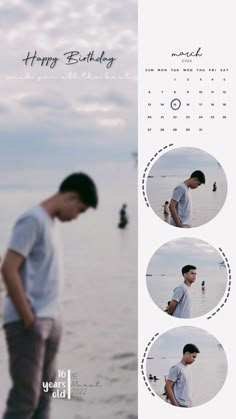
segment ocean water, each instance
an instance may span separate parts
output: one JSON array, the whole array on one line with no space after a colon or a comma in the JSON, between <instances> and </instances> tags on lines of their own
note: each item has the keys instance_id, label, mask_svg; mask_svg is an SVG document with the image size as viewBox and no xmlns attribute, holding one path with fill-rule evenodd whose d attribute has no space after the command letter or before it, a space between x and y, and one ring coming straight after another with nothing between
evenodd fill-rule
<instances>
[{"instance_id":1,"label":"ocean water","mask_svg":"<svg viewBox=\"0 0 236 419\"><path fill-rule=\"evenodd\" d=\"M224 350L216 348L216 350L208 351L207 353L201 352L194 363L190 366L192 378L192 387L193 407L201 405L208 402L218 394L224 384L227 374L227 362ZM149 380L149 384L152 388L154 392L166 402L166 396L162 394L164 393L165 379L171 367L180 361L180 359L166 356L167 357L160 357L156 356L153 360L148 360L146 365L147 377L150 374L155 375L158 379L157 381Z\"/></svg>"},{"instance_id":2,"label":"ocean water","mask_svg":"<svg viewBox=\"0 0 236 419\"><path fill-rule=\"evenodd\" d=\"M224 295L227 288L227 273L226 268L222 267L222 268L217 267L216 269L212 269L211 275L203 271L204 276L201 277L201 273L197 273L197 278L190 288L191 293L192 311L192 317L197 317L205 315L215 308L220 302ZM150 296L158 308L163 311L166 309L167 303L172 297L174 288L183 282L180 275L171 275L167 272L165 276L157 275L147 276L146 278L147 286ZM206 283L205 287L205 291L202 291L201 284L201 280L203 277Z\"/></svg>"},{"instance_id":3,"label":"ocean water","mask_svg":"<svg viewBox=\"0 0 236 419\"><path fill-rule=\"evenodd\" d=\"M190 191L192 198L192 227L200 226L210 221L216 216L223 206L227 195L227 186L225 176L222 170L218 168L211 171L207 178L206 184L200 186L196 189ZM147 178L146 189L147 197L150 204L155 213L165 222L169 222L169 218L164 216L163 211L163 205L165 201L170 201L174 188L180 183L187 179L185 174L174 176L176 175L164 175L164 171L162 176L155 176L152 178ZM217 192L212 192L212 186L215 180L217 184Z\"/></svg>"},{"instance_id":4,"label":"ocean water","mask_svg":"<svg viewBox=\"0 0 236 419\"><path fill-rule=\"evenodd\" d=\"M52 419L90 419L94 418L103 419L118 418L125 419L137 419L137 233L136 170L131 167L114 180L108 172L108 177L100 179L100 205L96 211L91 210L76 221L61 225L64 249L65 281L62 305L64 331L58 361L58 369L70 370L76 377L78 383L87 387L86 394L74 394L71 400L55 399L52 404ZM0 253L4 253L13 222L25 209L51 194L49 189L42 187L35 190L21 189L1 189L1 215L0 234L1 238ZM1 375L0 398L0 417L3 411L5 402L10 383L7 367L7 354L3 332L0 328L0 365ZM128 206L129 224L126 230L118 230L119 209L125 201Z\"/></svg>"}]
</instances>

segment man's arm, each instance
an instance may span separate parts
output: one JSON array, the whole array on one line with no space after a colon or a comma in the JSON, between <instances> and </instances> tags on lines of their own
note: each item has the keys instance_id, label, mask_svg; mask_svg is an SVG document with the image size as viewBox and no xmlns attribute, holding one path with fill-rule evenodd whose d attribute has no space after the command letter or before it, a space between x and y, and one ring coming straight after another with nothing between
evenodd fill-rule
<instances>
[{"instance_id":1,"label":"man's arm","mask_svg":"<svg viewBox=\"0 0 236 419\"><path fill-rule=\"evenodd\" d=\"M8 250L4 259L2 266L2 273L5 284L9 295L20 317L23 321L26 328L30 328L33 324L35 319L35 316L26 297L26 296L20 276L19 271L20 267L25 259L22 255L11 250Z\"/></svg>"},{"instance_id":2,"label":"man's arm","mask_svg":"<svg viewBox=\"0 0 236 419\"><path fill-rule=\"evenodd\" d=\"M167 313L170 315L172 315L178 303L177 301L173 300L171 300L170 304L168 306Z\"/></svg>"},{"instance_id":3,"label":"man's arm","mask_svg":"<svg viewBox=\"0 0 236 419\"><path fill-rule=\"evenodd\" d=\"M165 385L165 389L166 393L172 404L173 405L180 407L179 406L179 405L176 399L172 388L174 384L174 382L170 380L167 380Z\"/></svg>"},{"instance_id":4,"label":"man's arm","mask_svg":"<svg viewBox=\"0 0 236 419\"><path fill-rule=\"evenodd\" d=\"M176 226L178 227L182 227L182 224L177 212L177 206L178 202L173 199L172 198L169 205L169 209L172 217L174 221Z\"/></svg>"}]
</instances>

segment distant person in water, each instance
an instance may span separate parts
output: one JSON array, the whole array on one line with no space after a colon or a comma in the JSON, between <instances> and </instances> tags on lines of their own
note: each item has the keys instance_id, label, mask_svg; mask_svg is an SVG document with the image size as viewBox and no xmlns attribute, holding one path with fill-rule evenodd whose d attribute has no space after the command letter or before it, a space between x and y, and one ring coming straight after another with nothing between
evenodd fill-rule
<instances>
[{"instance_id":1,"label":"distant person in water","mask_svg":"<svg viewBox=\"0 0 236 419\"><path fill-rule=\"evenodd\" d=\"M163 207L164 221L168 222L169 217L170 213L169 208L169 201L165 201L164 205L161 207Z\"/></svg>"},{"instance_id":2,"label":"distant person in water","mask_svg":"<svg viewBox=\"0 0 236 419\"><path fill-rule=\"evenodd\" d=\"M171 302L170 300L169 300L165 309L164 312L168 313L168 308Z\"/></svg>"},{"instance_id":3,"label":"distant person in water","mask_svg":"<svg viewBox=\"0 0 236 419\"><path fill-rule=\"evenodd\" d=\"M163 204L163 209L164 215L169 215L170 211L169 210L169 201L165 201L164 206Z\"/></svg>"},{"instance_id":4,"label":"distant person in water","mask_svg":"<svg viewBox=\"0 0 236 419\"><path fill-rule=\"evenodd\" d=\"M205 176L203 172L199 170L197 170L192 173L190 177L175 187L172 196L169 206L170 214L171 212L170 224L177 227L183 228L187 228L191 227L192 221L192 206L191 202L190 189L197 189L200 185L205 184Z\"/></svg>"},{"instance_id":5,"label":"distant person in water","mask_svg":"<svg viewBox=\"0 0 236 419\"><path fill-rule=\"evenodd\" d=\"M155 381L160 380L155 376L157 375L152 376L152 374L149 374L148 380L149 379L150 380L154 380Z\"/></svg>"},{"instance_id":6,"label":"distant person in water","mask_svg":"<svg viewBox=\"0 0 236 419\"><path fill-rule=\"evenodd\" d=\"M216 191L217 190L217 186L215 181L213 184L213 189L211 190Z\"/></svg>"},{"instance_id":7,"label":"distant person in water","mask_svg":"<svg viewBox=\"0 0 236 419\"><path fill-rule=\"evenodd\" d=\"M123 204L120 210L119 215L120 213L120 218L119 222L118 227L122 229L125 228L128 223L128 219L126 211L127 205L125 204Z\"/></svg>"},{"instance_id":8,"label":"distant person in water","mask_svg":"<svg viewBox=\"0 0 236 419\"><path fill-rule=\"evenodd\" d=\"M205 281L203 280L201 284L202 291L205 292Z\"/></svg>"}]
</instances>

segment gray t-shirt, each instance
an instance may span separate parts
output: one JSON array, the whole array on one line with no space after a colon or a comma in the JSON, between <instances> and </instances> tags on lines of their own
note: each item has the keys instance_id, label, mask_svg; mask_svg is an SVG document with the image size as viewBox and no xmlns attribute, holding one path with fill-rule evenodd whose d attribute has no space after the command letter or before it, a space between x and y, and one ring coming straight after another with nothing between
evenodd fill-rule
<instances>
[{"instance_id":1,"label":"gray t-shirt","mask_svg":"<svg viewBox=\"0 0 236 419\"><path fill-rule=\"evenodd\" d=\"M188 286L184 283L182 283L174 289L172 300L177 301L178 303L175 309L172 314L172 316L179 318L191 318L191 291L189 286Z\"/></svg>"},{"instance_id":2,"label":"gray t-shirt","mask_svg":"<svg viewBox=\"0 0 236 419\"><path fill-rule=\"evenodd\" d=\"M171 199L175 200L177 202L176 209L179 217L182 223L191 226L192 220L192 211L191 194L189 188L184 184L186 183L182 183L178 185L177 185L174 190ZM175 226L176 225L172 217L170 219L170 224Z\"/></svg>"},{"instance_id":3,"label":"gray t-shirt","mask_svg":"<svg viewBox=\"0 0 236 419\"><path fill-rule=\"evenodd\" d=\"M192 390L191 375L190 366L186 365L186 366L181 363L183 362L179 362L179 363L172 367L171 368L167 377L167 379L174 382L173 386L172 388L176 399L180 406L187 407L191 407L192 405Z\"/></svg>"},{"instance_id":4,"label":"gray t-shirt","mask_svg":"<svg viewBox=\"0 0 236 419\"><path fill-rule=\"evenodd\" d=\"M61 286L63 282L63 276L62 255L58 233L58 228L57 221L51 218L41 205L37 205L21 216L14 226L12 234L8 248L24 256L25 259L20 269L20 274L25 292L28 300L37 317L56 318L60 312L59 305ZM4 304L3 317L4 324L18 320L19 316L9 296L6 296Z\"/></svg>"}]
</instances>

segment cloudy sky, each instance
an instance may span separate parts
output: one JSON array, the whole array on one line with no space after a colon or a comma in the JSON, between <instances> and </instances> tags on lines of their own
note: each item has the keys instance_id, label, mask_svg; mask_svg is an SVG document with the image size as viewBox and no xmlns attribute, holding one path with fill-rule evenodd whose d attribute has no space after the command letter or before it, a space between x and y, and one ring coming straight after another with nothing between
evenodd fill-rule
<instances>
[{"instance_id":1,"label":"cloudy sky","mask_svg":"<svg viewBox=\"0 0 236 419\"><path fill-rule=\"evenodd\" d=\"M171 150L162 155L153 165L150 171L149 175L156 177L159 176L181 175L190 176L191 173L196 170L202 170L205 174L212 173L219 173L221 177L225 177L224 172L220 164L215 158L208 153L200 149L192 147L179 147Z\"/></svg>"},{"instance_id":2,"label":"cloudy sky","mask_svg":"<svg viewBox=\"0 0 236 419\"><path fill-rule=\"evenodd\" d=\"M126 162L132 164L132 153L137 151L137 0L119 0L114 3L103 0L97 0L90 2L83 0L25 0L0 1L0 34L3 47L0 76L1 93L0 106L0 122L1 138L0 147L1 185L14 183L24 171L24 182L31 173L41 173L54 170L65 171L76 168L90 166L116 167L122 169ZM64 53L77 50L82 58L93 50L95 59L104 51L104 58L116 57L110 69L106 68L106 62L79 62L73 65L66 65ZM35 61L32 67L21 60L30 52L31 56L36 52L39 58L47 57L60 58L54 68L40 65L41 61Z\"/></svg>"},{"instance_id":3,"label":"cloudy sky","mask_svg":"<svg viewBox=\"0 0 236 419\"><path fill-rule=\"evenodd\" d=\"M219 263L224 261L219 252L207 243L201 240L193 238L180 238L166 243L155 252L150 261L146 272L152 274L159 276L163 274L172 275L179 275L181 278L181 270L184 265L189 264L195 265L203 274L211 274L214 279L213 272L219 271ZM224 273L225 269L220 270L220 272ZM171 259L171 266L169 262Z\"/></svg>"},{"instance_id":4,"label":"cloudy sky","mask_svg":"<svg viewBox=\"0 0 236 419\"><path fill-rule=\"evenodd\" d=\"M202 329L194 327L189 326L185 326L172 329L166 332L156 339L153 344L152 344L148 353L148 357L164 356L178 356L181 360L182 354L182 350L185 344L192 343L196 345L199 349L201 354L206 355L207 352L218 352L218 347L219 341L212 335L206 331Z\"/></svg>"}]
</instances>

